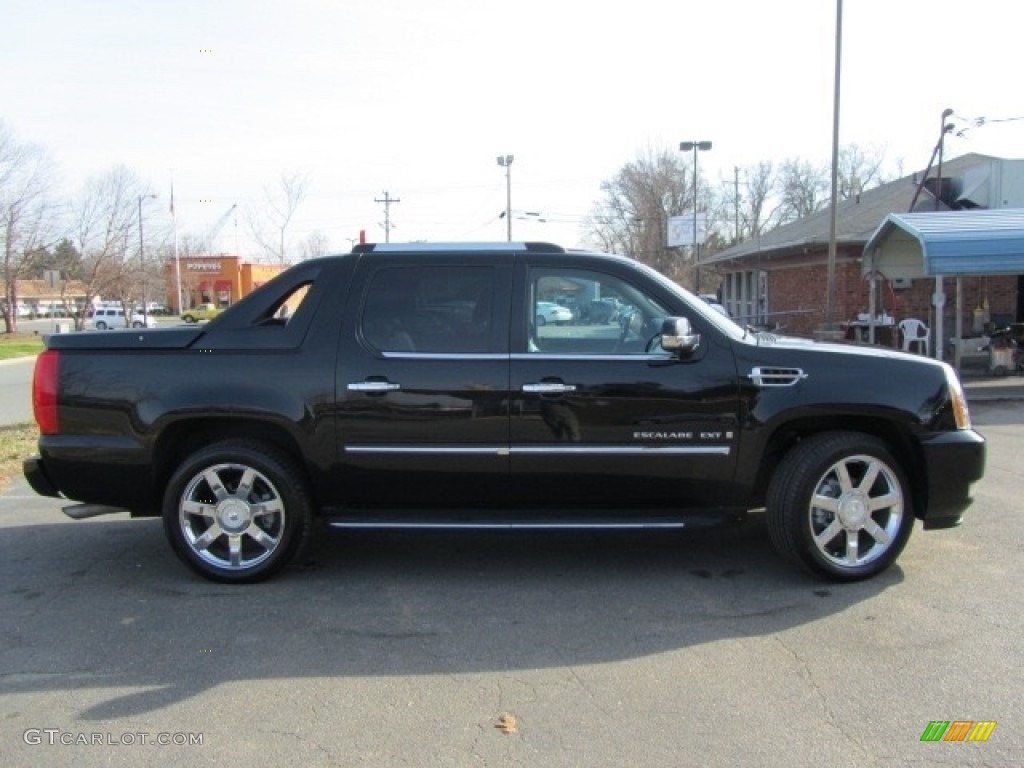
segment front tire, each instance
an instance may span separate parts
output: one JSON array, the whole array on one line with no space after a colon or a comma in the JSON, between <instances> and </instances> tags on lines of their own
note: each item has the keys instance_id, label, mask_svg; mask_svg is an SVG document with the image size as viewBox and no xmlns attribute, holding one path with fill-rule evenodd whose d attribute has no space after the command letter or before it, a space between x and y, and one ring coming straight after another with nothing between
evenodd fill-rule
<instances>
[{"instance_id":1,"label":"front tire","mask_svg":"<svg viewBox=\"0 0 1024 768\"><path fill-rule=\"evenodd\" d=\"M908 483L900 466L882 441L861 433L835 432L818 435L805 439L787 454L778 467L769 488L767 499L767 520L771 539L780 553L815 573L839 582L850 582L870 578L885 570L897 559L911 535L914 521Z\"/></svg>"},{"instance_id":2,"label":"front tire","mask_svg":"<svg viewBox=\"0 0 1024 768\"><path fill-rule=\"evenodd\" d=\"M290 458L276 449L255 441L229 440L206 447L187 458L175 472L168 484L163 501L163 521L166 535L177 556L195 572L212 581L223 583L251 583L268 579L287 565L306 544L312 525L312 507L304 479Z\"/></svg>"}]
</instances>

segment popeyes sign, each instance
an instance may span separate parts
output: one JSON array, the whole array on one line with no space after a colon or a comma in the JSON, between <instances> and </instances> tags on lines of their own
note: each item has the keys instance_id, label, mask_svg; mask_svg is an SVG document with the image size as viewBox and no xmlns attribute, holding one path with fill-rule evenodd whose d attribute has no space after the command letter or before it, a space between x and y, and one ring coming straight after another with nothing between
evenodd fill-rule
<instances>
[{"instance_id":1,"label":"popeyes sign","mask_svg":"<svg viewBox=\"0 0 1024 768\"><path fill-rule=\"evenodd\" d=\"M196 272L202 272L217 273L221 272L221 262L188 262L186 266L187 271Z\"/></svg>"}]
</instances>

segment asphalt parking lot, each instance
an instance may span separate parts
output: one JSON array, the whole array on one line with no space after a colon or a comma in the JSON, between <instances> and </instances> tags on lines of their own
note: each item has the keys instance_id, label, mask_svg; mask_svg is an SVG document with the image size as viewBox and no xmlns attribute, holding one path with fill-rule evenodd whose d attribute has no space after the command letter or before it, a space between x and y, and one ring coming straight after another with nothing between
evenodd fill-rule
<instances>
[{"instance_id":1,"label":"asphalt parking lot","mask_svg":"<svg viewBox=\"0 0 1024 768\"><path fill-rule=\"evenodd\" d=\"M991 442L988 471L964 526L951 531L916 532L896 568L867 583L838 586L796 572L772 552L758 514L745 527L683 535L323 533L305 564L264 585L231 588L202 582L173 558L158 522L112 517L73 522L21 484L0 497L0 749L4 765L306 765L595 766L762 765L769 766L1018 765L1024 753L1021 604L1024 527L1018 507L1024 403L1000 401L974 407L976 424ZM921 742L932 721L996 722L985 742Z\"/></svg>"}]
</instances>

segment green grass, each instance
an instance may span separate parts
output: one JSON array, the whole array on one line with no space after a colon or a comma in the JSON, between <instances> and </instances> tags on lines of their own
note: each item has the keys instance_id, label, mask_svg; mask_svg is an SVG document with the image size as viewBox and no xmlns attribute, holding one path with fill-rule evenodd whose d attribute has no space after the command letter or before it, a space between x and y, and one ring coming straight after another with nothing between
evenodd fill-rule
<instances>
[{"instance_id":1,"label":"green grass","mask_svg":"<svg viewBox=\"0 0 1024 768\"><path fill-rule=\"evenodd\" d=\"M13 479L21 474L21 465L22 459L36 452L36 444L38 437L38 430L35 424L0 426L0 492L9 487ZM35 355L44 349L40 335L23 333L15 334L0 333L0 360L11 359Z\"/></svg>"},{"instance_id":2,"label":"green grass","mask_svg":"<svg viewBox=\"0 0 1024 768\"><path fill-rule=\"evenodd\" d=\"M0 360L36 355L43 350L43 344L42 337L36 334L20 333L14 334L0 333Z\"/></svg>"},{"instance_id":3,"label":"green grass","mask_svg":"<svg viewBox=\"0 0 1024 768\"><path fill-rule=\"evenodd\" d=\"M20 425L0 426L0 491L6 490L10 486L13 479L21 474L22 469L21 464L23 459L35 453L39 433L35 424L18 424Z\"/></svg>"}]
</instances>

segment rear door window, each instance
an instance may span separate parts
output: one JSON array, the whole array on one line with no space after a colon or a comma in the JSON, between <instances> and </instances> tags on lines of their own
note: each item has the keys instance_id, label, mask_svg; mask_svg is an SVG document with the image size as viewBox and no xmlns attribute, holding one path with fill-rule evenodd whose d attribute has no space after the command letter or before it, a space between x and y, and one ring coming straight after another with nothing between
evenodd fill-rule
<instances>
[{"instance_id":1,"label":"rear door window","mask_svg":"<svg viewBox=\"0 0 1024 768\"><path fill-rule=\"evenodd\" d=\"M424 266L383 267L373 275L365 295L360 321L361 336L368 345L379 351L389 353L476 354L494 352L500 343L495 326L495 269L485 266Z\"/></svg>"}]
</instances>

